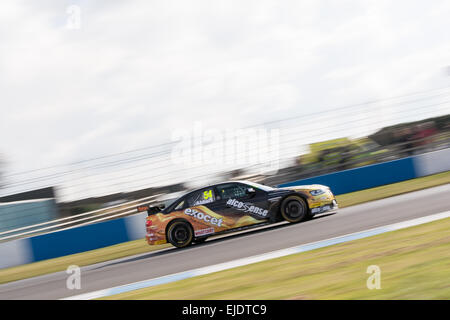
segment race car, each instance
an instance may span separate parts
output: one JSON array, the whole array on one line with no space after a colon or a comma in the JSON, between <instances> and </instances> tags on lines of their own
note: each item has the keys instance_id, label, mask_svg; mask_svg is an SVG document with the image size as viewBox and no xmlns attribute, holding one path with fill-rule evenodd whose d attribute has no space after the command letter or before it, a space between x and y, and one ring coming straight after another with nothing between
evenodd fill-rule
<instances>
[{"instance_id":1,"label":"race car","mask_svg":"<svg viewBox=\"0 0 450 320\"><path fill-rule=\"evenodd\" d=\"M338 206L335 196L327 186L319 185L307 185L279 188L275 188L248 181L229 181L194 190L180 197L165 208L161 205L159 206L145 205L138 207L138 211L148 211L148 216L146 220L146 239L149 245L163 244L168 242L179 248L187 247L193 243L201 243L211 236L279 222L284 220L294 224L311 218L317 214L336 211Z\"/></svg>"}]
</instances>

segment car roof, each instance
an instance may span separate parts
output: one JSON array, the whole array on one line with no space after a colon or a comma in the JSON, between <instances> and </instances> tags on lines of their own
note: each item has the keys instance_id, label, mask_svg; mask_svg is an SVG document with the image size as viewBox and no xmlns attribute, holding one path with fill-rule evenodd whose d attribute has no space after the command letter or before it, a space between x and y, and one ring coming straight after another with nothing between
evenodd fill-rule
<instances>
[{"instance_id":1,"label":"car roof","mask_svg":"<svg viewBox=\"0 0 450 320\"><path fill-rule=\"evenodd\" d=\"M174 204L184 198L190 194L203 189L211 187L214 187L218 185L230 183L239 183L251 185L252 182L247 180L228 180L230 181L225 181L213 184L208 185L198 188L192 190L185 193L174 200L173 203L163 210L163 211L167 209Z\"/></svg>"}]
</instances>

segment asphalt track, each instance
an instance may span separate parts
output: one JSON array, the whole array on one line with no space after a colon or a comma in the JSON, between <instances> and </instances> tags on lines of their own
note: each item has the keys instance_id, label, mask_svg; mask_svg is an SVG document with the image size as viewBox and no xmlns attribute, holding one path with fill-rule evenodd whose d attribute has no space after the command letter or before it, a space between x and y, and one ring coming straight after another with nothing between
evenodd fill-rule
<instances>
[{"instance_id":1,"label":"asphalt track","mask_svg":"<svg viewBox=\"0 0 450 320\"><path fill-rule=\"evenodd\" d=\"M0 299L57 299L121 285L215 264L316 241L322 240L389 224L421 217L450 210L450 184L423 190L346 208L339 210L337 214L325 215L320 216L310 221L298 224L284 224L268 226L264 228L233 235L229 235L209 240L200 245L195 245L182 250L173 248L122 258L92 265L81 268L81 290L70 290L66 288L67 273L61 272L8 283L0 286ZM190 298L187 292L186 299Z\"/></svg>"}]
</instances>

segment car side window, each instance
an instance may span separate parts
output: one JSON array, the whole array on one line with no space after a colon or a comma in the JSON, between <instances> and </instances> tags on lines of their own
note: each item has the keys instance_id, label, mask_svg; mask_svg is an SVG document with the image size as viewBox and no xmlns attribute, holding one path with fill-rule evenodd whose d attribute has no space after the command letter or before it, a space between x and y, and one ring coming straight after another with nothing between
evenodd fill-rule
<instances>
[{"instance_id":1,"label":"car side window","mask_svg":"<svg viewBox=\"0 0 450 320\"><path fill-rule=\"evenodd\" d=\"M181 210L184 206L185 201L184 200L180 201L175 207L174 210Z\"/></svg>"},{"instance_id":2,"label":"car side window","mask_svg":"<svg viewBox=\"0 0 450 320\"><path fill-rule=\"evenodd\" d=\"M204 189L200 191L195 192L189 196L188 195L187 200L188 206L193 206L205 204L210 203L215 201L215 196L213 188L207 188L209 189Z\"/></svg>"},{"instance_id":3,"label":"car side window","mask_svg":"<svg viewBox=\"0 0 450 320\"><path fill-rule=\"evenodd\" d=\"M246 195L246 188L244 185L233 183L228 183L230 184L225 184L217 186L218 194L219 196L220 194L221 199L239 198L247 196Z\"/></svg>"}]
</instances>

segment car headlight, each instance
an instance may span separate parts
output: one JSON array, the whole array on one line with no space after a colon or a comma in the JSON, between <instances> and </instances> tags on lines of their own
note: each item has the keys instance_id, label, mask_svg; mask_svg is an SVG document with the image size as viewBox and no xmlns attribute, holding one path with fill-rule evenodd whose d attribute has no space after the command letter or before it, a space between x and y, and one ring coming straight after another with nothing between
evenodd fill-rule
<instances>
[{"instance_id":1,"label":"car headlight","mask_svg":"<svg viewBox=\"0 0 450 320\"><path fill-rule=\"evenodd\" d=\"M325 191L321 189L317 190L314 190L310 191L310 194L313 196L315 196L325 193Z\"/></svg>"}]
</instances>

